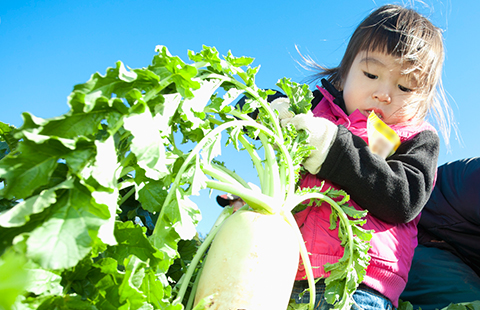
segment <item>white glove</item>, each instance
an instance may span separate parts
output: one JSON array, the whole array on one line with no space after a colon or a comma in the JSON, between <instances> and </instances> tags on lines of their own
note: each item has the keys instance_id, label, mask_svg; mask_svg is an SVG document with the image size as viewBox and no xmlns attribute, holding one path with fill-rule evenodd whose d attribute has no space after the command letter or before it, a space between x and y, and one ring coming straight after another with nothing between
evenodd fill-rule
<instances>
[{"instance_id":1,"label":"white glove","mask_svg":"<svg viewBox=\"0 0 480 310\"><path fill-rule=\"evenodd\" d=\"M280 97L272 101L270 105L272 109L276 110L278 112L280 121L291 118L294 116L294 112L289 111L290 103L288 98L284 97Z\"/></svg>"},{"instance_id":2,"label":"white glove","mask_svg":"<svg viewBox=\"0 0 480 310\"><path fill-rule=\"evenodd\" d=\"M330 121L324 118L316 117L310 112L307 114L301 114L282 120L280 125L285 126L292 124L297 130L306 130L309 134L308 143L317 149L311 152L308 158L304 160L303 165L307 171L314 175L318 173L335 139L338 129L336 125Z\"/></svg>"}]
</instances>

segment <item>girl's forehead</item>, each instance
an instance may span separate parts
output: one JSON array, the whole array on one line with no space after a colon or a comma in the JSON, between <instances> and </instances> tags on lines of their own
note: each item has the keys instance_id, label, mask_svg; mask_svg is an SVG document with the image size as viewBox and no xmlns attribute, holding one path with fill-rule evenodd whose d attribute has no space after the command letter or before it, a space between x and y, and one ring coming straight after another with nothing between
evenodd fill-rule
<instances>
[{"instance_id":1,"label":"girl's forehead","mask_svg":"<svg viewBox=\"0 0 480 310\"><path fill-rule=\"evenodd\" d=\"M354 62L361 64L371 65L375 65L380 67L384 67L388 69L394 68L398 68L402 75L409 75L418 76L420 72L417 66L403 58L393 55L381 52L375 51L361 51L356 55Z\"/></svg>"},{"instance_id":2,"label":"girl's forehead","mask_svg":"<svg viewBox=\"0 0 480 310\"><path fill-rule=\"evenodd\" d=\"M373 64L381 66L401 66L401 67L405 66L405 62L399 57L389 54L383 52L375 51L361 51L355 56L355 61L360 63Z\"/></svg>"}]
</instances>

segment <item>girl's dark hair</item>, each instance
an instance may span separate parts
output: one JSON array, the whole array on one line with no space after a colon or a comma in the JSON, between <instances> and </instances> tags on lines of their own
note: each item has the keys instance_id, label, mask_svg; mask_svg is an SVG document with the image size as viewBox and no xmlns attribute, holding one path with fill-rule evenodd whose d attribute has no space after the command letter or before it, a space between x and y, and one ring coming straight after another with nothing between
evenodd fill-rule
<instances>
[{"instance_id":1,"label":"girl's dark hair","mask_svg":"<svg viewBox=\"0 0 480 310\"><path fill-rule=\"evenodd\" d=\"M411 106L415 108L415 120L420 121L426 118L428 113L432 112L448 144L452 114L445 97L441 79L444 54L442 31L431 23L428 19L412 9L396 5L385 5L375 10L360 23L353 34L349 42L345 53L339 66L334 68L327 68L314 62L311 58L302 56L308 67L318 72L312 76L311 82L325 77L338 89L342 90L345 79L357 54L364 51L371 51L382 52L400 59L402 67L409 68L404 71L405 74L413 73L418 84L416 91L419 95L417 101Z\"/></svg>"}]
</instances>

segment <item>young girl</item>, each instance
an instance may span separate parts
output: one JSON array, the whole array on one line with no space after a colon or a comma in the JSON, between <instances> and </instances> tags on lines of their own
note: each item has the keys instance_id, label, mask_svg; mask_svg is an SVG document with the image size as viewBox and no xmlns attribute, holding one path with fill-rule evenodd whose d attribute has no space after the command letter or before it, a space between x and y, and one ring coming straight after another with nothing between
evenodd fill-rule
<instances>
[{"instance_id":1,"label":"young girl","mask_svg":"<svg viewBox=\"0 0 480 310\"><path fill-rule=\"evenodd\" d=\"M391 309L398 306L398 299L406 284L414 250L417 244L417 225L420 213L428 199L434 185L439 149L439 138L435 130L425 119L428 113L434 111L440 125L448 129L448 107L442 99L441 71L444 55L441 31L428 20L413 10L393 5L385 5L376 10L361 23L353 34L341 63L337 68L329 69L316 65L322 71L317 75L327 77L314 93L312 115L288 116L282 120L283 124L291 123L298 129L304 129L310 132L310 143L318 148L303 164L309 173L303 177L301 187L321 186L324 181L323 190L331 187L344 189L350 196L350 202L355 208L369 210L364 228L374 230L370 252L371 260L364 279L354 296L354 309ZM296 218L303 235L313 268L315 279L328 276L322 267L327 263L335 263L343 256L343 250L338 239L338 231L329 229L330 207L312 206L297 214ZM385 158L372 152L367 136L367 118L372 111L399 135L401 143L394 153ZM309 294L301 294L307 286L303 265L300 264L292 296L298 303L308 303ZM330 309L323 296L325 287L323 281L317 281L316 309ZM272 103L280 111L280 117L285 116L285 99L278 99Z\"/></svg>"}]
</instances>

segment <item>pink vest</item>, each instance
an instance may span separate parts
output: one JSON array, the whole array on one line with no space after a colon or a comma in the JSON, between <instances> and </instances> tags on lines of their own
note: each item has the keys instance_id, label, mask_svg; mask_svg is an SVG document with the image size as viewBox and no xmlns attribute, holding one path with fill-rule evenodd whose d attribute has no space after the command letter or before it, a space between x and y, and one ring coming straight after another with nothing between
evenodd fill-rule
<instances>
[{"instance_id":1,"label":"pink vest","mask_svg":"<svg viewBox=\"0 0 480 310\"><path fill-rule=\"evenodd\" d=\"M368 213L366 217L366 223L363 228L374 231L369 252L371 259L363 283L378 291L391 300L394 305L398 307L398 299L405 287L415 248L417 244L417 225L420 215L410 222L403 224L389 224L380 220ZM330 207L326 202L320 207L312 206L295 215L306 244L307 249L310 254L310 260L313 267L313 273L315 278L327 276L322 267L327 263L336 263L343 255L343 249L340 245L338 237L338 230L329 230ZM367 118L357 110L348 117L341 108L333 103L333 96L324 89L319 87L324 97L313 111L314 115L328 119L337 125L342 125L348 129L354 134L362 138L368 143L366 124ZM411 139L417 133L424 130L435 130L432 126L425 122L421 125L408 127L402 126L389 126L399 134L401 142ZM301 187L309 187L320 186L323 181L314 175L308 174L302 180ZM296 279L300 280L305 279L304 265L300 263ZM330 187L338 188L326 179L322 191ZM354 201L350 200L351 205L358 209L362 209Z\"/></svg>"}]
</instances>

